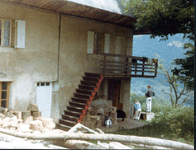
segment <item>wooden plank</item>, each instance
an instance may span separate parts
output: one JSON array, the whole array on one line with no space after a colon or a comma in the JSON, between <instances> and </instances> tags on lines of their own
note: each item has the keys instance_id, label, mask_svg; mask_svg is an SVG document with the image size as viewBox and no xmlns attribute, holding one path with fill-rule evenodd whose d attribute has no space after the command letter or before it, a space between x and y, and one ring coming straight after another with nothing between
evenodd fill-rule
<instances>
[{"instance_id":1,"label":"wooden plank","mask_svg":"<svg viewBox=\"0 0 196 150\"><path fill-rule=\"evenodd\" d=\"M138 67L133 66L119 65L118 64L114 65L110 65L104 64L106 65L102 64L101 63L101 67L107 68L108 67L112 68L113 67L118 67L126 69L128 68L132 68L136 69L134 68L139 69L145 68L144 69L148 70L153 69L154 70L157 68L151 67L152 68L146 67L140 67L136 66Z\"/></svg>"},{"instance_id":2,"label":"wooden plank","mask_svg":"<svg viewBox=\"0 0 196 150\"><path fill-rule=\"evenodd\" d=\"M2 88L2 82L0 82L0 108L1 106L1 100Z\"/></svg>"},{"instance_id":3,"label":"wooden plank","mask_svg":"<svg viewBox=\"0 0 196 150\"><path fill-rule=\"evenodd\" d=\"M126 71L123 69L118 69L104 68L100 68L101 70L106 71ZM151 73L155 73L155 71L151 71L137 70L127 70L127 72L131 72L135 71L140 72L144 72L145 73L146 72Z\"/></svg>"},{"instance_id":4,"label":"wooden plank","mask_svg":"<svg viewBox=\"0 0 196 150\"><path fill-rule=\"evenodd\" d=\"M143 57L139 57L127 55L111 54L101 53L100 54L100 55L104 55L110 57L108 56L115 57L121 57L128 58L132 58L140 60L143 60Z\"/></svg>"}]
</instances>

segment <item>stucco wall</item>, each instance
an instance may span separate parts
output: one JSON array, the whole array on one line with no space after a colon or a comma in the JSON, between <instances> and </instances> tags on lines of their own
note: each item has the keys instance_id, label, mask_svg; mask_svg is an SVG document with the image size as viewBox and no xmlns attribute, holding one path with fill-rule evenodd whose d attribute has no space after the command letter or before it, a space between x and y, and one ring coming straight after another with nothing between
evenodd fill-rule
<instances>
[{"instance_id":1,"label":"stucco wall","mask_svg":"<svg viewBox=\"0 0 196 150\"><path fill-rule=\"evenodd\" d=\"M60 48L59 50L59 14L17 5L0 3L0 18L15 20L26 20L26 49L20 49L0 47L0 81L11 81L10 96L10 100L9 107L18 110L26 111L27 107L30 102L36 103L36 92L37 82L53 82L53 93L51 117L57 122L70 100L85 72L100 72L99 68L100 66L99 62L102 57L101 55L97 55L87 54L87 32L92 31L103 34L110 34L111 41L110 42L110 53L115 53L116 37L120 36L124 37L125 41L123 44L125 48L123 54L132 54L132 30L130 29L112 24L76 17L65 15L61 16ZM13 25L13 33L15 29ZM58 66L58 61L59 63L59 69Z\"/></svg>"},{"instance_id":2,"label":"stucco wall","mask_svg":"<svg viewBox=\"0 0 196 150\"><path fill-rule=\"evenodd\" d=\"M124 37L125 41L123 44L125 48L123 54L127 54L125 53L131 54L132 52L132 37L132 30L112 24L105 23L92 20L75 17L64 15L62 15L61 28L61 35L60 65L60 70L59 83L60 89L58 95L62 98L62 102L60 108L62 114L63 112L63 108L65 109L66 106L71 99L70 99L73 95L73 93L80 83L80 81L84 75L84 72L90 72L101 73L99 67L100 69L100 59L103 59L103 56L98 54L87 54L87 35L88 31L93 31L96 33L106 34L104 33L110 34L111 41L110 42L110 53L115 53L116 39L117 36L121 36Z\"/></svg>"},{"instance_id":3,"label":"stucco wall","mask_svg":"<svg viewBox=\"0 0 196 150\"><path fill-rule=\"evenodd\" d=\"M32 9L25 7L15 5L0 3L0 18L12 20L13 24L13 28L12 37L14 37L15 24L14 23L15 20L26 20L26 38L25 49L16 49L12 47L10 48L4 47L0 47L0 81L12 80L11 84L10 99L9 106L17 110L26 110L30 101L35 103L36 99L36 82L41 81L48 81L52 82L57 80L57 75L58 37L58 25L59 19L58 14L50 13L43 11L39 11L36 9ZM14 44L13 40L12 45Z\"/></svg>"}]
</instances>

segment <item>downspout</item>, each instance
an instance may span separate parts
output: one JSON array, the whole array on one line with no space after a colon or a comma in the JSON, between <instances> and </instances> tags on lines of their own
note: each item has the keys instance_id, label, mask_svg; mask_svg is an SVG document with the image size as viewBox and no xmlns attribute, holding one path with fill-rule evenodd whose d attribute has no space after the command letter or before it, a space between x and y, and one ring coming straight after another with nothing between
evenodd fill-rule
<instances>
[{"instance_id":1,"label":"downspout","mask_svg":"<svg viewBox=\"0 0 196 150\"><path fill-rule=\"evenodd\" d=\"M59 17L59 27L58 25L59 30L58 43L58 55L57 68L57 84L59 82L60 70L59 72L60 68L60 47L61 33L61 18L62 14L60 12Z\"/></svg>"}]
</instances>

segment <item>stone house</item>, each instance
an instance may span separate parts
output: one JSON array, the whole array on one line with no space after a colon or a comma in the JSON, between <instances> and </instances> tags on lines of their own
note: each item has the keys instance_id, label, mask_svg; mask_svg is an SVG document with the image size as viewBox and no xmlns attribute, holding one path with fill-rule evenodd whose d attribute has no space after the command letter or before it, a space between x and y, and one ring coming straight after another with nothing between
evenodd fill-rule
<instances>
[{"instance_id":1,"label":"stone house","mask_svg":"<svg viewBox=\"0 0 196 150\"><path fill-rule=\"evenodd\" d=\"M124 14L122 10L123 8L119 0L98 0L94 1L90 0L0 0L0 85L0 107L8 107L17 110L25 111L30 103L36 103L44 118L53 118L57 124L67 109L70 113L73 107L83 107L76 101L72 101L74 96L81 100L81 103L90 97L90 102L95 95L106 95L107 99L112 100L112 105L128 113L130 100L130 87L131 77L155 77L157 64L154 60L149 64L146 57L136 57L132 56L133 35L142 33L139 31L134 31L133 23L136 21L132 14ZM93 89L85 89L85 85L93 86L94 83L97 87ZM88 107L88 103L84 103L83 114ZM88 94L89 90L95 91ZM93 79L100 77L97 81ZM67 113L67 118L71 115ZM86 74L86 77L82 77Z\"/></svg>"}]
</instances>

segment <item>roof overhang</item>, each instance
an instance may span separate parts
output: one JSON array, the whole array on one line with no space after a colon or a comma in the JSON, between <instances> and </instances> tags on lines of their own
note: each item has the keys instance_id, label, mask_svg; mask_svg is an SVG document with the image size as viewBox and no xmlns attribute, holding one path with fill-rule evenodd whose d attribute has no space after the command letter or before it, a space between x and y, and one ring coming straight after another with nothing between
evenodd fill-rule
<instances>
[{"instance_id":1,"label":"roof overhang","mask_svg":"<svg viewBox=\"0 0 196 150\"><path fill-rule=\"evenodd\" d=\"M132 28L132 30L134 26L133 23L137 21L136 20L133 16L133 15L123 13L122 9L123 8L119 6L123 4L120 3L121 0L109 0L110 1L114 3L115 1L115 7L119 7L119 10L121 10L121 11L117 11L117 9L113 10L112 11L111 6L107 8L102 7L105 5L100 6L93 4L92 5L92 0L77 0L80 2L78 2L75 0L1 0L0 2L23 5L33 7L47 10L69 15L80 17L96 20L119 25L124 26L128 28ZM97 0L95 1L101 1L108 2L108 0Z\"/></svg>"}]
</instances>

